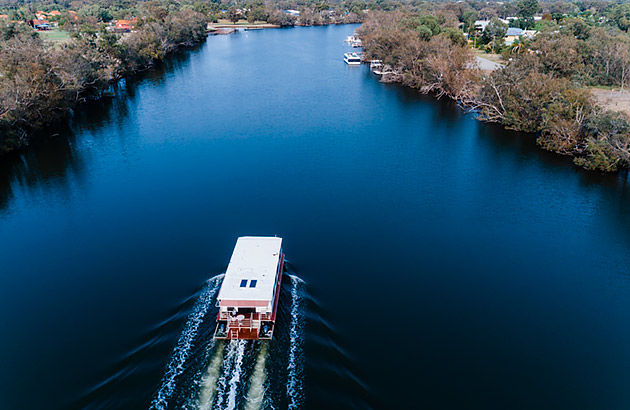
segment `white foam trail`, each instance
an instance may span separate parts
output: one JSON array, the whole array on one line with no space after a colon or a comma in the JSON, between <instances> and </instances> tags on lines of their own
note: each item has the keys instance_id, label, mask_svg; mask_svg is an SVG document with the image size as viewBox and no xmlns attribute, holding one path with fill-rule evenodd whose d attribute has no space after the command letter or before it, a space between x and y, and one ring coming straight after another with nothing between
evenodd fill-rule
<instances>
[{"instance_id":1,"label":"white foam trail","mask_svg":"<svg viewBox=\"0 0 630 410\"><path fill-rule=\"evenodd\" d=\"M301 364L299 356L301 355L301 341L302 318L300 305L301 303L301 297L297 288L304 282L299 278L293 275L288 275L292 281L291 296L291 320L289 332L290 342L289 348L288 371L288 380L287 393L289 400L288 410L294 410L299 409L302 396L302 387L300 375L301 373Z\"/></svg>"},{"instance_id":2,"label":"white foam trail","mask_svg":"<svg viewBox=\"0 0 630 410\"><path fill-rule=\"evenodd\" d=\"M234 340L230 340L227 350L226 356L223 362L223 368L220 375L217 385L217 403L215 408L219 409L223 409L223 404L225 397L225 392L227 388L228 384L228 378L232 371L232 368L234 364L234 360L237 353L238 347L238 341Z\"/></svg>"},{"instance_id":3,"label":"white foam trail","mask_svg":"<svg viewBox=\"0 0 630 410\"><path fill-rule=\"evenodd\" d=\"M217 388L217 383L219 378L221 366L223 361L224 344L222 342L217 349L211 362L204 376L201 381L201 390L199 398L199 403L198 410L211 410L213 401Z\"/></svg>"},{"instance_id":4,"label":"white foam trail","mask_svg":"<svg viewBox=\"0 0 630 410\"><path fill-rule=\"evenodd\" d=\"M227 410L234 410L236 407L236 394L239 381L240 381L245 348L245 340L238 340L237 345L237 355L235 361L234 369L232 373L232 377L229 382L230 388L228 395Z\"/></svg>"},{"instance_id":5,"label":"white foam trail","mask_svg":"<svg viewBox=\"0 0 630 410\"><path fill-rule=\"evenodd\" d=\"M191 347L200 325L208 310L212 305L215 295L219 288L225 274L220 274L208 280L207 285L196 302L190 314L174 350L169 363L160 388L156 396L151 405L151 409L160 410L165 410L168 404L168 400L172 395L176 386L176 379L184 370L184 365L190 354Z\"/></svg>"},{"instance_id":6,"label":"white foam trail","mask_svg":"<svg viewBox=\"0 0 630 410\"><path fill-rule=\"evenodd\" d=\"M265 392L264 385L266 378L265 366L267 351L267 343L263 342L262 346L259 352L256 362L253 375L251 376L251 380L245 410L261 410L263 407L263 401Z\"/></svg>"}]
</instances>

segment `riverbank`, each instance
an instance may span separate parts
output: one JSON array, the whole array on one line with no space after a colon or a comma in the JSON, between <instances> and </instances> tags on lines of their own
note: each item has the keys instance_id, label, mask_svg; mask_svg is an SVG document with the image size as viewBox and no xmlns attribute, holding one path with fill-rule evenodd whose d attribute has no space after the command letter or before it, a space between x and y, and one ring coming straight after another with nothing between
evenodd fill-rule
<instances>
[{"instance_id":1,"label":"riverbank","mask_svg":"<svg viewBox=\"0 0 630 410\"><path fill-rule=\"evenodd\" d=\"M358 31L363 41L366 59L379 59L392 68L394 73L383 78L385 82L398 82L427 94L434 94L438 97L446 96L456 101L465 109L475 112L480 120L499 123L510 129L534 134L540 148L572 157L575 164L587 169L610 172L630 169L630 118L623 112L609 110L612 104L601 105L593 98L585 83L576 80L576 76L582 75L588 82L618 81L611 69L607 78L601 78L601 70L609 63L585 50L606 43L621 41L617 36L628 36L597 28L589 41L576 39L571 32L540 32L533 41L518 48L504 64L488 61L472 52L462 32L446 25L436 25L423 36L414 25L401 25L399 21L414 21L423 28L422 21L433 21L434 16L400 12L372 13Z\"/></svg>"},{"instance_id":2,"label":"riverbank","mask_svg":"<svg viewBox=\"0 0 630 410\"><path fill-rule=\"evenodd\" d=\"M208 24L208 30L211 31L219 29L231 28L236 29L260 29L279 28L282 26L278 25L270 24L266 23L260 24Z\"/></svg>"},{"instance_id":3,"label":"riverbank","mask_svg":"<svg viewBox=\"0 0 630 410\"><path fill-rule=\"evenodd\" d=\"M93 26L84 24L72 26L73 36L67 40L63 47L33 35L29 26L0 25L0 103L0 154L22 149L27 146L33 137L45 138L51 134L53 125L68 118L77 105L88 100L98 99L107 94L113 84L125 77L149 69L169 55L206 40L206 24L204 15L188 10L162 14L162 20L156 21L147 19L132 32L123 34L103 32L97 33Z\"/></svg>"},{"instance_id":4,"label":"riverbank","mask_svg":"<svg viewBox=\"0 0 630 410\"><path fill-rule=\"evenodd\" d=\"M279 24L273 24L266 21L258 21L250 22L246 20L240 20L235 23L225 19L219 19L215 22L208 23L208 30L223 29L227 28L242 29L257 29L274 28L278 28L283 27Z\"/></svg>"}]
</instances>

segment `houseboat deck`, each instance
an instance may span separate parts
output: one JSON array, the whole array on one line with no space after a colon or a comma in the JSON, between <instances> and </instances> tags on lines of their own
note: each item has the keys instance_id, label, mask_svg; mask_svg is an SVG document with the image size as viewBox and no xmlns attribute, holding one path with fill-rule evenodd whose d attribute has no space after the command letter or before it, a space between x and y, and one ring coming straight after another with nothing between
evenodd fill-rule
<instances>
[{"instance_id":1,"label":"houseboat deck","mask_svg":"<svg viewBox=\"0 0 630 410\"><path fill-rule=\"evenodd\" d=\"M284 255L281 251L281 238L261 237L243 237L238 240L218 296L219 310L214 339L269 339L273 337L283 271Z\"/></svg>"}]
</instances>

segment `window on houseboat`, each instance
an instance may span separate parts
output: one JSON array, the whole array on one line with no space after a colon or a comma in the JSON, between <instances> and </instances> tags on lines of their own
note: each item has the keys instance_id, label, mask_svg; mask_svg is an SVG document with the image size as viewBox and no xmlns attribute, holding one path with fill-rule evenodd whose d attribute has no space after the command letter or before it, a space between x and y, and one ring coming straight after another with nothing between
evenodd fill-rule
<instances>
[{"instance_id":1,"label":"window on houseboat","mask_svg":"<svg viewBox=\"0 0 630 410\"><path fill-rule=\"evenodd\" d=\"M250 283L250 288L255 288L257 284L257 280L251 280Z\"/></svg>"},{"instance_id":2,"label":"window on houseboat","mask_svg":"<svg viewBox=\"0 0 630 410\"><path fill-rule=\"evenodd\" d=\"M242 279L240 285L240 287L246 287L247 285L248 280L246 279Z\"/></svg>"}]
</instances>

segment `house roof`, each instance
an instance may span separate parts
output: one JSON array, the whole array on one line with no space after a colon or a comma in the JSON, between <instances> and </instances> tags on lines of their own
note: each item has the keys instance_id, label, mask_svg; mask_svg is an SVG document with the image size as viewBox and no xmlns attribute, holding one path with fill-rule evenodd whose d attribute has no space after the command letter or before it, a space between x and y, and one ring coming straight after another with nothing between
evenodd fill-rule
<instances>
[{"instance_id":1,"label":"house roof","mask_svg":"<svg viewBox=\"0 0 630 410\"><path fill-rule=\"evenodd\" d=\"M225 301L261 301L270 302L273 298L274 287L281 250L282 239L275 237L240 237L237 241L217 299L225 306Z\"/></svg>"},{"instance_id":2,"label":"house roof","mask_svg":"<svg viewBox=\"0 0 630 410\"><path fill-rule=\"evenodd\" d=\"M506 36L520 36L524 34L524 30L520 28L509 27L507 31Z\"/></svg>"},{"instance_id":3,"label":"house roof","mask_svg":"<svg viewBox=\"0 0 630 410\"><path fill-rule=\"evenodd\" d=\"M0 19L8 19L8 15L6 14L0 14Z\"/></svg>"}]
</instances>

